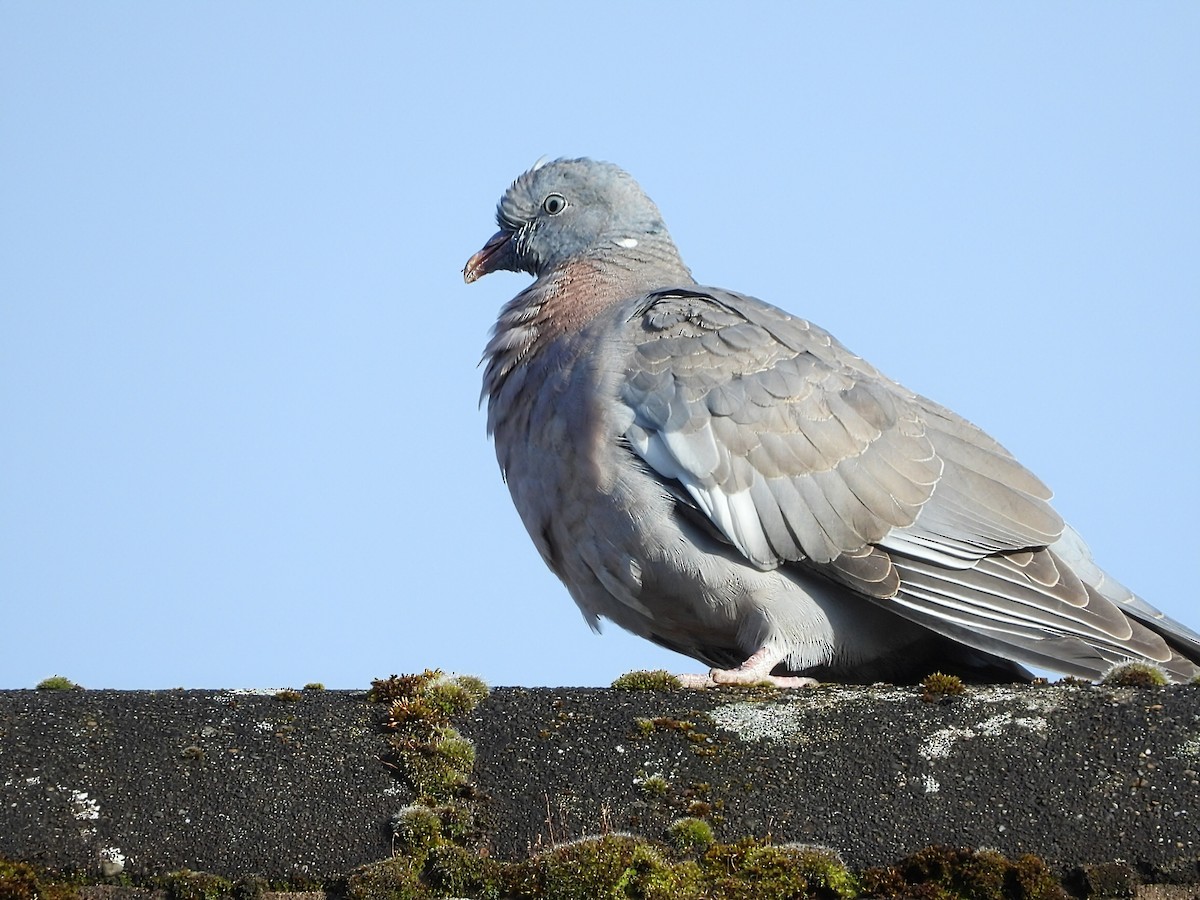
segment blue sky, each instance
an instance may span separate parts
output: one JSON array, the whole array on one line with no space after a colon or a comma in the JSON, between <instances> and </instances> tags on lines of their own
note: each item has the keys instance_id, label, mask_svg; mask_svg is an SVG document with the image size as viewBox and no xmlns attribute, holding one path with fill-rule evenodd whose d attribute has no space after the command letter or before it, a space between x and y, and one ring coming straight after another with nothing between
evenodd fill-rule
<instances>
[{"instance_id":1,"label":"blue sky","mask_svg":"<svg viewBox=\"0 0 1200 900\"><path fill-rule=\"evenodd\" d=\"M634 667L697 671L699 665L611 629L596 638L539 559L510 506L477 405L480 354L496 311L528 278L502 273L465 287L459 270L493 230L493 206L508 182L541 155L592 155L627 167L657 201L698 280L752 293L820 324L893 377L983 425L1057 492L1057 504L1112 573L1174 616L1200 626L1195 598L1200 266L1200 7L1190 3L792 4L730 10L729 4L579 4L5 3L0 14L0 688L27 687L54 673L96 688L364 686L374 677L436 665L509 685L599 685Z\"/></svg>"}]
</instances>

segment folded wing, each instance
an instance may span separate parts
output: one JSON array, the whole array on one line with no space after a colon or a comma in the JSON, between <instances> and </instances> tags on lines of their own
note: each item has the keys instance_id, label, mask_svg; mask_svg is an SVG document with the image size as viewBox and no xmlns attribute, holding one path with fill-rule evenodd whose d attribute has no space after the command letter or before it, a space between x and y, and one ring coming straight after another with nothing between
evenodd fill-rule
<instances>
[{"instance_id":1,"label":"folded wing","mask_svg":"<svg viewBox=\"0 0 1200 900\"><path fill-rule=\"evenodd\" d=\"M714 288L662 291L645 297L629 318L635 346L619 397L633 413L626 435L634 451L754 565L766 569L790 563L814 567L879 604L963 643L1036 665L1093 676L1122 660L1141 656L1187 677L1195 669L1170 644L1200 651L1200 639L1107 577L1092 561L1085 547L1049 505L1050 491L996 442L964 419L889 380L822 330L756 299Z\"/></svg>"}]
</instances>

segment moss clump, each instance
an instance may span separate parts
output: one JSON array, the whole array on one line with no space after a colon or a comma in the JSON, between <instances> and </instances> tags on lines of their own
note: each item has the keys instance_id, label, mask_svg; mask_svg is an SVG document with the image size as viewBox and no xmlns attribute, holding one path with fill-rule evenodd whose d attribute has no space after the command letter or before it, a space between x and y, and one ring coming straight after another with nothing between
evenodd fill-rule
<instances>
[{"instance_id":1,"label":"moss clump","mask_svg":"<svg viewBox=\"0 0 1200 900\"><path fill-rule=\"evenodd\" d=\"M390 730L409 729L407 730L420 729L431 733L436 727L445 724L450 718L445 712L435 708L421 695L396 698L390 703L384 722L384 727Z\"/></svg>"},{"instance_id":2,"label":"moss clump","mask_svg":"<svg viewBox=\"0 0 1200 900\"><path fill-rule=\"evenodd\" d=\"M672 846L682 853L703 853L714 843L715 837L711 825L702 818L689 817L678 818L667 827L667 837Z\"/></svg>"},{"instance_id":3,"label":"moss clump","mask_svg":"<svg viewBox=\"0 0 1200 900\"><path fill-rule=\"evenodd\" d=\"M419 867L424 861L416 862L410 857L399 855L382 861L364 866L353 873L341 884L334 886L334 894L350 900L423 900L430 896L421 881Z\"/></svg>"},{"instance_id":4,"label":"moss clump","mask_svg":"<svg viewBox=\"0 0 1200 900\"><path fill-rule=\"evenodd\" d=\"M1006 897L1014 897L1020 900L1065 900L1066 894L1060 882L1043 859L1033 854L1024 854L1011 863L1011 868L1006 874Z\"/></svg>"},{"instance_id":5,"label":"moss clump","mask_svg":"<svg viewBox=\"0 0 1200 900\"><path fill-rule=\"evenodd\" d=\"M69 679L63 676L55 675L42 680L36 686L36 690L47 691L57 691L82 690L83 688Z\"/></svg>"},{"instance_id":6,"label":"moss clump","mask_svg":"<svg viewBox=\"0 0 1200 900\"><path fill-rule=\"evenodd\" d=\"M409 805L393 816L390 823L392 830L394 851L416 859L423 859L426 853L442 839L442 830L441 821L435 810L423 805Z\"/></svg>"},{"instance_id":7,"label":"moss clump","mask_svg":"<svg viewBox=\"0 0 1200 900\"><path fill-rule=\"evenodd\" d=\"M700 868L694 860L670 863L659 848L644 839L625 834L614 833L601 836L586 837L542 852L525 861L505 866L500 875L504 896L529 900L548 898L555 900L591 900L595 898L640 898L644 900L695 900L715 896L705 890Z\"/></svg>"},{"instance_id":8,"label":"moss clump","mask_svg":"<svg viewBox=\"0 0 1200 900\"><path fill-rule=\"evenodd\" d=\"M637 717L634 721L635 732L640 736L648 736L655 731L654 721L651 718Z\"/></svg>"},{"instance_id":9,"label":"moss clump","mask_svg":"<svg viewBox=\"0 0 1200 900\"><path fill-rule=\"evenodd\" d=\"M324 684L320 682L311 682L304 685L303 690L306 691L323 691L326 689Z\"/></svg>"},{"instance_id":10,"label":"moss clump","mask_svg":"<svg viewBox=\"0 0 1200 900\"><path fill-rule=\"evenodd\" d=\"M1137 895L1139 883L1136 873L1128 864L1112 862L1082 866L1076 874L1081 895L1089 897L1133 897Z\"/></svg>"},{"instance_id":11,"label":"moss clump","mask_svg":"<svg viewBox=\"0 0 1200 900\"><path fill-rule=\"evenodd\" d=\"M1168 685L1168 678L1162 669L1151 664L1136 662L1129 662L1114 666L1106 674L1100 682L1107 686L1132 687L1158 687Z\"/></svg>"},{"instance_id":12,"label":"moss clump","mask_svg":"<svg viewBox=\"0 0 1200 900\"><path fill-rule=\"evenodd\" d=\"M475 820L470 801L475 796L469 780L475 764L475 746L451 725L451 717L471 710L489 691L480 679L468 676L447 676L439 670L427 669L421 673L373 680L369 699L388 706L379 723L382 729L391 733L390 748L383 758L384 763L415 790L418 802L393 818L393 832L399 846L423 853L445 841L465 842L475 834Z\"/></svg>"},{"instance_id":13,"label":"moss clump","mask_svg":"<svg viewBox=\"0 0 1200 900\"><path fill-rule=\"evenodd\" d=\"M294 689L288 688L276 692L273 696L275 700L283 702L295 702L301 700L303 696L301 692Z\"/></svg>"},{"instance_id":14,"label":"moss clump","mask_svg":"<svg viewBox=\"0 0 1200 900\"><path fill-rule=\"evenodd\" d=\"M79 884L61 880L61 877L51 875L36 866L0 856L0 900L79 900Z\"/></svg>"},{"instance_id":15,"label":"moss clump","mask_svg":"<svg viewBox=\"0 0 1200 900\"><path fill-rule=\"evenodd\" d=\"M485 682L473 676L446 676L442 675L428 682L423 691L423 696L427 703L447 716L461 715L474 709L489 694L489 689Z\"/></svg>"},{"instance_id":16,"label":"moss clump","mask_svg":"<svg viewBox=\"0 0 1200 900\"><path fill-rule=\"evenodd\" d=\"M587 837L558 846L509 867L505 874L505 886L509 894L523 898L553 898L557 900L592 900L599 897L632 896L627 893L618 893L613 889L623 878L630 879L636 851L645 841L630 835L609 834L598 837Z\"/></svg>"},{"instance_id":17,"label":"moss clump","mask_svg":"<svg viewBox=\"0 0 1200 900\"><path fill-rule=\"evenodd\" d=\"M407 702L422 701L427 712L434 711L445 718L470 711L490 692L485 682L476 677L464 675L449 676L437 669L427 669L420 673L401 675L392 675L386 679L374 679L367 698L370 702L394 705L401 701Z\"/></svg>"},{"instance_id":18,"label":"moss clump","mask_svg":"<svg viewBox=\"0 0 1200 900\"><path fill-rule=\"evenodd\" d=\"M388 755L388 761L402 774L425 800L444 801L455 796L459 788L467 783L475 762L474 744L450 726L438 726L428 738L421 736L401 736L393 743L394 751Z\"/></svg>"},{"instance_id":19,"label":"moss clump","mask_svg":"<svg viewBox=\"0 0 1200 900\"><path fill-rule=\"evenodd\" d=\"M922 690L921 700L928 703L935 703L947 701L951 698L965 693L965 686L959 677L938 672L934 672L927 676L920 684Z\"/></svg>"},{"instance_id":20,"label":"moss clump","mask_svg":"<svg viewBox=\"0 0 1200 900\"><path fill-rule=\"evenodd\" d=\"M661 853L648 843L642 843L635 848L629 864L614 887L611 896L619 897L642 898L646 900L699 900L707 895L704 889L702 874L699 865L693 860L671 863L667 862Z\"/></svg>"},{"instance_id":21,"label":"moss clump","mask_svg":"<svg viewBox=\"0 0 1200 900\"><path fill-rule=\"evenodd\" d=\"M681 690L683 686L678 677L664 670L640 670L623 674L613 681L611 687L617 690L644 691L670 691Z\"/></svg>"},{"instance_id":22,"label":"moss clump","mask_svg":"<svg viewBox=\"0 0 1200 900\"><path fill-rule=\"evenodd\" d=\"M208 873L182 869L154 878L154 885L164 891L168 900L220 900L233 894L233 883L228 879Z\"/></svg>"},{"instance_id":23,"label":"moss clump","mask_svg":"<svg viewBox=\"0 0 1200 900\"><path fill-rule=\"evenodd\" d=\"M36 871L30 866L24 863L0 859L0 897L4 900L36 900L40 895L41 886Z\"/></svg>"},{"instance_id":24,"label":"moss clump","mask_svg":"<svg viewBox=\"0 0 1200 900\"><path fill-rule=\"evenodd\" d=\"M0 857L0 900L77 900L79 893L75 885L67 884L54 880L38 869L26 863L14 861Z\"/></svg>"},{"instance_id":25,"label":"moss clump","mask_svg":"<svg viewBox=\"0 0 1200 900\"><path fill-rule=\"evenodd\" d=\"M231 894L232 900L260 900L263 894L271 890L270 882L264 877L257 875L245 875L236 879L233 884Z\"/></svg>"},{"instance_id":26,"label":"moss clump","mask_svg":"<svg viewBox=\"0 0 1200 900\"><path fill-rule=\"evenodd\" d=\"M647 799L657 799L665 797L670 789L670 785L666 778L656 773L633 779L641 792Z\"/></svg>"},{"instance_id":27,"label":"moss clump","mask_svg":"<svg viewBox=\"0 0 1200 900\"><path fill-rule=\"evenodd\" d=\"M1090 686L1094 683L1087 679L1068 675L1056 681L1055 684L1061 686L1073 686L1077 687Z\"/></svg>"},{"instance_id":28,"label":"moss clump","mask_svg":"<svg viewBox=\"0 0 1200 900\"><path fill-rule=\"evenodd\" d=\"M857 882L836 855L825 849L799 846L778 846L748 838L729 845L716 845L707 852L701 864L713 893L728 900L758 900L811 897L827 900L846 900L857 895Z\"/></svg>"},{"instance_id":29,"label":"moss clump","mask_svg":"<svg viewBox=\"0 0 1200 900\"><path fill-rule=\"evenodd\" d=\"M502 888L501 875L505 867L500 863L488 857L454 844L443 842L432 849L427 858L422 873L422 880L433 892L435 897L469 897L475 900L497 900L504 895Z\"/></svg>"},{"instance_id":30,"label":"moss clump","mask_svg":"<svg viewBox=\"0 0 1200 900\"><path fill-rule=\"evenodd\" d=\"M477 833L474 814L469 805L461 802L457 802L429 807L438 817L441 824L442 835L446 839L456 843L463 844Z\"/></svg>"},{"instance_id":31,"label":"moss clump","mask_svg":"<svg viewBox=\"0 0 1200 900\"><path fill-rule=\"evenodd\" d=\"M1060 884L1040 858L1032 855L1021 856L1014 862L996 851L930 846L890 867L867 869L861 877L862 895L889 898L921 897L931 900L1064 900L1066 896Z\"/></svg>"},{"instance_id":32,"label":"moss clump","mask_svg":"<svg viewBox=\"0 0 1200 900\"><path fill-rule=\"evenodd\" d=\"M811 895L828 900L846 900L858 896L859 888L857 880L851 873L838 853L826 847L807 845L785 845L786 848L797 854L798 864L804 873Z\"/></svg>"},{"instance_id":33,"label":"moss clump","mask_svg":"<svg viewBox=\"0 0 1200 900\"><path fill-rule=\"evenodd\" d=\"M869 869L857 880L834 851L824 847L794 844L776 845L750 837L731 844L714 844L706 822L680 819L669 829L677 836L708 837L705 847L694 844L672 850L666 845L624 833L587 837L554 847L516 863L493 860L484 852L447 841L430 809L409 807L392 819L398 842L394 857L363 867L336 883L322 886L328 894L350 900L429 900L446 897L470 897L479 900L591 900L596 897L650 900L851 900L856 897L917 898L921 900L1067 900L1061 886L1042 860L1030 854L1011 860L997 852L929 846L888 868ZM163 889L168 900L256 900L264 885L261 880L243 883L185 870L152 880L151 885ZM4 900L72 900L70 895L43 894L44 885L30 867L0 860L0 897ZM701 856L679 857L680 852Z\"/></svg>"},{"instance_id":34,"label":"moss clump","mask_svg":"<svg viewBox=\"0 0 1200 900\"><path fill-rule=\"evenodd\" d=\"M441 675L440 670L432 670L427 669L421 674L392 675L385 679L374 679L371 684L371 688L367 696L368 702L379 703L390 703L402 698L415 696L419 694L430 680Z\"/></svg>"}]
</instances>

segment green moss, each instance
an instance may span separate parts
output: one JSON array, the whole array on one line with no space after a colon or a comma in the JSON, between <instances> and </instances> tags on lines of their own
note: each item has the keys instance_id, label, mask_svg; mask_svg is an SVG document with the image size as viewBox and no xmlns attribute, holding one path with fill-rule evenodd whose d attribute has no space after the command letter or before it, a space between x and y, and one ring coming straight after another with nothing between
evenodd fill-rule
<instances>
[{"instance_id":1,"label":"green moss","mask_svg":"<svg viewBox=\"0 0 1200 900\"><path fill-rule=\"evenodd\" d=\"M434 810L429 807L417 804L406 807L391 818L394 851L404 854L415 859L421 859L442 839L442 828L440 818Z\"/></svg>"},{"instance_id":2,"label":"green moss","mask_svg":"<svg viewBox=\"0 0 1200 900\"><path fill-rule=\"evenodd\" d=\"M284 702L295 702L300 700L303 696L301 692L290 688L278 691L273 695L276 700Z\"/></svg>"},{"instance_id":3,"label":"green moss","mask_svg":"<svg viewBox=\"0 0 1200 900\"><path fill-rule=\"evenodd\" d=\"M634 727L637 736L646 737L658 731L680 733L690 742L694 745L691 749L691 753L704 756L716 754L716 748L712 746L712 738L707 734L697 730L695 723L690 721L668 717L660 717L652 719L638 717L634 721Z\"/></svg>"},{"instance_id":4,"label":"green moss","mask_svg":"<svg viewBox=\"0 0 1200 900\"><path fill-rule=\"evenodd\" d=\"M451 799L468 780L475 762L475 750L472 743L449 726L438 726L430 736L402 737L394 743L394 751L388 757L395 770L402 774L425 801L439 802Z\"/></svg>"},{"instance_id":5,"label":"green moss","mask_svg":"<svg viewBox=\"0 0 1200 900\"><path fill-rule=\"evenodd\" d=\"M1025 854L1015 859L1006 875L1007 897L1022 900L1065 900L1066 896L1061 884L1043 859L1033 854Z\"/></svg>"},{"instance_id":6,"label":"green moss","mask_svg":"<svg viewBox=\"0 0 1200 900\"><path fill-rule=\"evenodd\" d=\"M76 886L52 879L45 873L35 867L23 862L13 861L0 857L0 900L77 900L79 893Z\"/></svg>"},{"instance_id":7,"label":"green moss","mask_svg":"<svg viewBox=\"0 0 1200 900\"><path fill-rule=\"evenodd\" d=\"M933 703L942 702L959 695L965 694L965 686L959 677L938 672L934 672L927 676L920 684L922 691L921 698L924 702Z\"/></svg>"},{"instance_id":8,"label":"green moss","mask_svg":"<svg viewBox=\"0 0 1200 900\"><path fill-rule=\"evenodd\" d=\"M672 846L684 853L703 853L713 844L715 839L712 827L708 822L702 819L689 816L677 819L670 824L667 829L667 837Z\"/></svg>"},{"instance_id":9,"label":"green moss","mask_svg":"<svg viewBox=\"0 0 1200 900\"><path fill-rule=\"evenodd\" d=\"M323 691L326 689L324 684L320 682L312 682L305 684L303 690L308 691Z\"/></svg>"},{"instance_id":10,"label":"green moss","mask_svg":"<svg viewBox=\"0 0 1200 900\"><path fill-rule=\"evenodd\" d=\"M456 802L431 807L432 811L437 815L440 822L443 837L451 841L461 844L465 843L477 835L475 816L470 805L462 802Z\"/></svg>"},{"instance_id":11,"label":"green moss","mask_svg":"<svg viewBox=\"0 0 1200 900\"><path fill-rule=\"evenodd\" d=\"M1157 687L1166 685L1168 681L1166 674L1158 667L1147 663L1129 662L1114 666L1103 678L1100 683L1109 686L1132 687Z\"/></svg>"},{"instance_id":12,"label":"green moss","mask_svg":"<svg viewBox=\"0 0 1200 900\"><path fill-rule=\"evenodd\" d=\"M777 846L748 837L733 844L715 845L707 852L701 864L709 884L716 896L733 900L789 900L793 898L815 897L824 900L846 900L857 895L857 882L835 854L823 848L800 846Z\"/></svg>"},{"instance_id":13,"label":"green moss","mask_svg":"<svg viewBox=\"0 0 1200 900\"><path fill-rule=\"evenodd\" d=\"M55 675L40 681L36 686L36 690L51 691L82 690L82 687L63 676Z\"/></svg>"},{"instance_id":14,"label":"green moss","mask_svg":"<svg viewBox=\"0 0 1200 900\"><path fill-rule=\"evenodd\" d=\"M423 871L423 880L437 897L469 897L473 900L498 900L504 895L501 878L504 865L477 852L449 843L441 843L429 853Z\"/></svg>"},{"instance_id":15,"label":"green moss","mask_svg":"<svg viewBox=\"0 0 1200 900\"><path fill-rule=\"evenodd\" d=\"M423 690L422 697L429 706L438 710L447 716L461 715L473 709L489 693L486 684L479 679L469 676L457 676L453 677L442 677L431 681Z\"/></svg>"},{"instance_id":16,"label":"green moss","mask_svg":"<svg viewBox=\"0 0 1200 900\"><path fill-rule=\"evenodd\" d=\"M506 896L526 900L589 900L593 898L640 898L644 900L699 900L712 895L705 893L700 869L695 861L669 862L658 848L643 839L624 834L610 834L584 838L551 849L522 862L504 866L499 878Z\"/></svg>"},{"instance_id":17,"label":"green moss","mask_svg":"<svg viewBox=\"0 0 1200 900\"><path fill-rule=\"evenodd\" d=\"M858 895L859 889L857 879L852 875L839 855L834 851L824 847L799 846L789 848L798 854L798 864L804 872L807 880L810 894L822 898L837 898L837 900L848 900Z\"/></svg>"},{"instance_id":18,"label":"green moss","mask_svg":"<svg viewBox=\"0 0 1200 900\"><path fill-rule=\"evenodd\" d=\"M661 775L656 773L633 779L641 792L647 799L659 799L665 797L670 789L670 783Z\"/></svg>"},{"instance_id":19,"label":"green moss","mask_svg":"<svg viewBox=\"0 0 1200 900\"><path fill-rule=\"evenodd\" d=\"M431 670L427 669L421 673L398 675L393 674L386 679L374 679L367 697L368 701L376 703L390 703L405 697L413 697L419 695L429 681L444 674L439 670Z\"/></svg>"},{"instance_id":20,"label":"green moss","mask_svg":"<svg viewBox=\"0 0 1200 900\"><path fill-rule=\"evenodd\" d=\"M0 899L5 900L37 900L40 893L40 885L36 871L28 864L0 859Z\"/></svg>"},{"instance_id":21,"label":"green moss","mask_svg":"<svg viewBox=\"0 0 1200 900\"><path fill-rule=\"evenodd\" d=\"M701 870L694 860L670 863L649 843L640 843L635 848L631 859L609 896L617 897L640 898L647 900L698 900L706 896Z\"/></svg>"},{"instance_id":22,"label":"green moss","mask_svg":"<svg viewBox=\"0 0 1200 900\"><path fill-rule=\"evenodd\" d=\"M463 690L467 692L474 700L475 702L471 704L472 708L487 697L490 692L490 688L484 680L475 676L462 674L453 676L452 680Z\"/></svg>"},{"instance_id":23,"label":"green moss","mask_svg":"<svg viewBox=\"0 0 1200 900\"><path fill-rule=\"evenodd\" d=\"M655 731L655 726L653 720L648 718L639 717L634 719L634 728L638 735L643 736L648 736Z\"/></svg>"},{"instance_id":24,"label":"green moss","mask_svg":"<svg viewBox=\"0 0 1200 900\"><path fill-rule=\"evenodd\" d=\"M381 723L384 729L393 732L390 751L384 758L385 764L411 785L425 805L443 803L459 798L466 788L475 760L474 745L450 725L451 717L469 711L487 694L488 688L480 679L469 676L447 676L439 670L427 669L421 673L373 680L369 700L389 705Z\"/></svg>"},{"instance_id":25,"label":"green moss","mask_svg":"<svg viewBox=\"0 0 1200 900\"><path fill-rule=\"evenodd\" d=\"M419 866L412 858L401 855L361 867L346 879L344 884L338 885L333 893L349 900L425 900L431 896L421 880Z\"/></svg>"},{"instance_id":26,"label":"green moss","mask_svg":"<svg viewBox=\"0 0 1200 900\"><path fill-rule=\"evenodd\" d=\"M682 689L682 684L678 677L664 670L640 670L623 674L613 681L611 687L617 690L644 691L673 691Z\"/></svg>"},{"instance_id":27,"label":"green moss","mask_svg":"<svg viewBox=\"0 0 1200 900\"><path fill-rule=\"evenodd\" d=\"M507 892L518 898L537 898L541 900L593 900L597 898L616 896L614 888L632 866L636 850L643 841L630 835L610 834L599 837L589 837L558 846L509 867L504 875Z\"/></svg>"},{"instance_id":28,"label":"green moss","mask_svg":"<svg viewBox=\"0 0 1200 900\"><path fill-rule=\"evenodd\" d=\"M154 879L155 886L163 890L168 900L218 900L231 896L234 884L228 879L209 873L182 869L159 876Z\"/></svg>"},{"instance_id":29,"label":"green moss","mask_svg":"<svg viewBox=\"0 0 1200 900\"><path fill-rule=\"evenodd\" d=\"M750 837L731 844L713 844L706 822L680 819L671 828L674 837L708 838L707 850L691 844L686 852L704 851L699 858L674 856L667 845L621 833L584 838L546 850L518 863L492 860L485 852L450 842L442 810L408 806L392 820L397 842L393 857L364 867L329 884L289 882L274 888L320 890L340 900L430 900L447 897L470 897L476 900L589 900L596 898L655 900L851 900L857 896L935 900L1067 900L1060 884L1042 860L1029 854L1011 861L997 852L931 846L889 867L866 870L857 881L834 851L821 847L790 844L779 846ZM231 880L207 873L181 870L133 886L162 890L165 900L258 900L272 886L258 876ZM78 886L54 881L29 865L0 858L0 900L78 900Z\"/></svg>"},{"instance_id":30,"label":"green moss","mask_svg":"<svg viewBox=\"0 0 1200 900\"><path fill-rule=\"evenodd\" d=\"M1090 686L1094 683L1087 679L1074 676L1065 676L1055 682L1056 685L1065 686Z\"/></svg>"},{"instance_id":31,"label":"green moss","mask_svg":"<svg viewBox=\"0 0 1200 900\"><path fill-rule=\"evenodd\" d=\"M431 731L437 726L448 722L449 718L444 712L430 705L422 695L397 698L390 703L384 723L386 728L394 730L410 727L423 727L427 731Z\"/></svg>"},{"instance_id":32,"label":"green moss","mask_svg":"<svg viewBox=\"0 0 1200 900\"><path fill-rule=\"evenodd\" d=\"M388 680L375 680L368 698L375 702L389 704L387 726L398 729L412 722L425 722L431 725L448 723L451 717L469 712L488 694L488 688L483 681L472 676L447 676L439 670L427 670L417 675L391 676Z\"/></svg>"},{"instance_id":33,"label":"green moss","mask_svg":"<svg viewBox=\"0 0 1200 900\"><path fill-rule=\"evenodd\" d=\"M79 900L83 880L78 876L67 878L26 863L0 856L0 900Z\"/></svg>"}]
</instances>

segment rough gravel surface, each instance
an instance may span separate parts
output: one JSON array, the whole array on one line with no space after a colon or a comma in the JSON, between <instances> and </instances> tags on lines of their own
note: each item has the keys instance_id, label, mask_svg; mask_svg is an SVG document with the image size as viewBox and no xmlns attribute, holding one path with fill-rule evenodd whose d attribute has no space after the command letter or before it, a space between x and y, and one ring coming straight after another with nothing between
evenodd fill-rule
<instances>
[{"instance_id":1,"label":"rough gravel surface","mask_svg":"<svg viewBox=\"0 0 1200 900\"><path fill-rule=\"evenodd\" d=\"M1195 881L1200 857L1200 687L1151 689L1063 686L980 687L943 703L923 703L916 688L825 687L791 692L718 691L636 692L589 689L498 689L456 724L477 745L476 784L491 855L512 859L554 843L604 831L630 831L658 839L671 821L686 814L707 817L722 841L749 834L834 847L852 867L887 863L933 842L1040 854L1058 868L1120 859L1134 864L1146 880ZM94 872L116 853L132 875L188 868L235 876L328 878L391 853L389 818L414 797L382 763L387 739L377 728L378 711L361 692L307 691L290 703L266 694L226 691L0 691L0 856L28 860L62 871Z\"/></svg>"}]
</instances>

